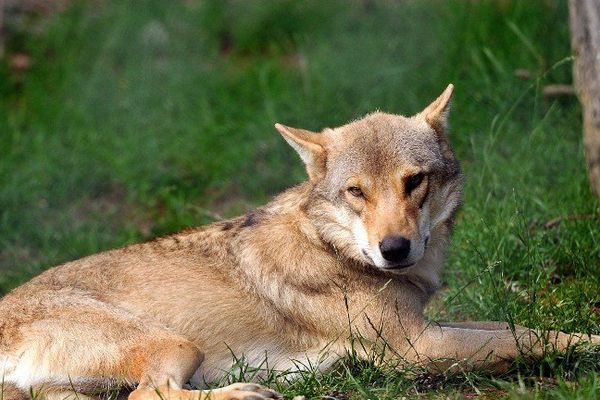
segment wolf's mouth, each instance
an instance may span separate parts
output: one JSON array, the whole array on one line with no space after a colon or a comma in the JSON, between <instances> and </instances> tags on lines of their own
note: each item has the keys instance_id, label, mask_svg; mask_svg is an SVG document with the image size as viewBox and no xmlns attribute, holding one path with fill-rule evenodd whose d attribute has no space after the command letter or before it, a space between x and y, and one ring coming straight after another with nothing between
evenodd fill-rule
<instances>
[{"instance_id":1,"label":"wolf's mouth","mask_svg":"<svg viewBox=\"0 0 600 400\"><path fill-rule=\"evenodd\" d=\"M373 265L375 265L374 261L373 260L370 256L365 249L362 249L362 253L367 260Z\"/></svg>"},{"instance_id":2,"label":"wolf's mouth","mask_svg":"<svg viewBox=\"0 0 600 400\"><path fill-rule=\"evenodd\" d=\"M403 269L408 268L414 265L416 263L411 263L407 264L402 264L394 265L387 267L385 267L386 270Z\"/></svg>"},{"instance_id":3,"label":"wolf's mouth","mask_svg":"<svg viewBox=\"0 0 600 400\"><path fill-rule=\"evenodd\" d=\"M378 267L384 270L399 270L403 269L408 268L414 265L416 263L411 263L407 264L398 264L381 267ZM365 258L367 259L370 264L377 267L377 265L372 258L365 249L362 249L362 253Z\"/></svg>"}]
</instances>

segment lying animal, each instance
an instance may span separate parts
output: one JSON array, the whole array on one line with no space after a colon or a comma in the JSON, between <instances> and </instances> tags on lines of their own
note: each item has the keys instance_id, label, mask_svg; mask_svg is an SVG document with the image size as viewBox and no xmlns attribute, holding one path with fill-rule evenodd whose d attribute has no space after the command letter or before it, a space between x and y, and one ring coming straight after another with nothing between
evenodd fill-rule
<instances>
[{"instance_id":1,"label":"lying animal","mask_svg":"<svg viewBox=\"0 0 600 400\"><path fill-rule=\"evenodd\" d=\"M522 350L540 354L548 344L560 349L586 338L580 334L550 333L549 341L540 340L538 333L518 326L515 331L498 322L432 324L423 317L424 305L440 285L440 274L454 218L460 201L463 178L447 137L447 118L453 89L451 84L436 100L415 116L407 117L377 112L343 126L316 133L276 124L278 130L305 162L310 180L279 195L269 203L244 216L72 261L47 271L6 295L0 302L0 356L5 400L27 398L31 389L52 400L74 394L91 396L121 382L136 386L129 399L261 399L279 396L274 392L254 384L237 384L210 392L181 389L188 380L195 384L220 378L231 366L233 352L254 367L266 362L271 369L298 370L305 364L325 369L347 353L351 336L362 344L354 347L360 354L378 343L385 342L385 357L396 357L439 370L456 363L493 370L503 370ZM588 340L599 344L600 336L588 336Z\"/></svg>"}]
</instances>

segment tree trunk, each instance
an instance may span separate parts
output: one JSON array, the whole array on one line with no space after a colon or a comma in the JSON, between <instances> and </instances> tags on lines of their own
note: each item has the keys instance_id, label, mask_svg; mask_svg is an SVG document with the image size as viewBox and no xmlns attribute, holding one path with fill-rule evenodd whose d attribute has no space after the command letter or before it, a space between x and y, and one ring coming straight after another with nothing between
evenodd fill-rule
<instances>
[{"instance_id":1,"label":"tree trunk","mask_svg":"<svg viewBox=\"0 0 600 400\"><path fill-rule=\"evenodd\" d=\"M575 86L583 108L583 122L584 128L583 137L590 184L596 195L600 198L600 0L569 0L571 36L571 46L575 56L574 73Z\"/></svg>"}]
</instances>

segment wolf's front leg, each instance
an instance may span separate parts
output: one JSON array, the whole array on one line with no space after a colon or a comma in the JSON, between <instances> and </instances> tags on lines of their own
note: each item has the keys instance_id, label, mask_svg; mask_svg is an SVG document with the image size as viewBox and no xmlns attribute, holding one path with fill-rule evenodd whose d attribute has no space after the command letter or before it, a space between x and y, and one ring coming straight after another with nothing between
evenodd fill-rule
<instances>
[{"instance_id":1,"label":"wolf's front leg","mask_svg":"<svg viewBox=\"0 0 600 400\"><path fill-rule=\"evenodd\" d=\"M532 355L541 356L546 351L564 351L571 345L581 342L589 342L595 344L600 344L600 335L568 334L554 331L543 332L516 326L514 330L509 329L506 323L490 322L452 323L445 325L430 322L424 327L421 333L411 340L410 349L407 354L408 358L417 362L425 364L431 369L441 372L458 363L464 368L479 368L498 373L506 370L519 355Z\"/></svg>"}]
</instances>

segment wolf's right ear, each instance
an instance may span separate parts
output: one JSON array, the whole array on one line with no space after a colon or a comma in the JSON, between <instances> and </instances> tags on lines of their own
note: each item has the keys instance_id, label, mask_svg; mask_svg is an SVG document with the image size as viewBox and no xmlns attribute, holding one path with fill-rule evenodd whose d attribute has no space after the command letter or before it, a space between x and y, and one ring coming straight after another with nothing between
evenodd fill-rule
<instances>
[{"instance_id":1,"label":"wolf's right ear","mask_svg":"<svg viewBox=\"0 0 600 400\"><path fill-rule=\"evenodd\" d=\"M306 166L309 177L312 180L320 176L325 171L325 141L322 134L313 132L307 130L289 127L278 123L274 125L288 143L300 156Z\"/></svg>"}]
</instances>

